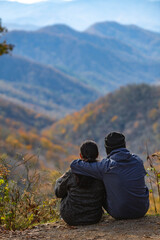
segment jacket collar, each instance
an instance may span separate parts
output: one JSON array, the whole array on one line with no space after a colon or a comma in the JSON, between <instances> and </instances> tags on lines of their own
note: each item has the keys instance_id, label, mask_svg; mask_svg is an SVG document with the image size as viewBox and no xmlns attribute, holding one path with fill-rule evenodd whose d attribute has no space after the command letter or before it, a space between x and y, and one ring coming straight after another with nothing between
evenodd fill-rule
<instances>
[{"instance_id":1,"label":"jacket collar","mask_svg":"<svg viewBox=\"0 0 160 240\"><path fill-rule=\"evenodd\" d=\"M130 158L131 157L131 153L125 148L121 148L114 150L108 155L107 154L107 158L114 159L115 161L126 160Z\"/></svg>"}]
</instances>

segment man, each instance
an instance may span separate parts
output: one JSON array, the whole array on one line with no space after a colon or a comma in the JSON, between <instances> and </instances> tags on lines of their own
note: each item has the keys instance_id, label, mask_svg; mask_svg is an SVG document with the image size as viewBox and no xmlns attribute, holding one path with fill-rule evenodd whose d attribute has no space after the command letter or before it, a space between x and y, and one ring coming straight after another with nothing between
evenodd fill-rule
<instances>
[{"instance_id":1,"label":"man","mask_svg":"<svg viewBox=\"0 0 160 240\"><path fill-rule=\"evenodd\" d=\"M85 162L79 159L72 162L71 164L71 168L74 173L90 176L103 181L105 186L106 194L106 205L104 206L106 210L110 215L116 219L126 219L139 218L144 216L147 211L149 207L149 192L147 187L145 184L145 179L146 172L143 165L143 161L139 157L135 155L130 153L126 148L125 136L123 134L116 132L111 132L105 139L105 145L107 156L107 158L99 162L92 162L94 163Z\"/></svg>"}]
</instances>

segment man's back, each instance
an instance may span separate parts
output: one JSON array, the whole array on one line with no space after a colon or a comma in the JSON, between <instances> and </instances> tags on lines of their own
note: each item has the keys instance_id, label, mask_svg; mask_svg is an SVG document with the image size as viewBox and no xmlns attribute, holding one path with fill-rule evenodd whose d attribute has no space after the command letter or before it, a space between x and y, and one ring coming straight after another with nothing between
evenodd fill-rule
<instances>
[{"instance_id":1,"label":"man's back","mask_svg":"<svg viewBox=\"0 0 160 240\"><path fill-rule=\"evenodd\" d=\"M132 154L125 148L120 148L111 152L107 159L103 159L100 163L82 163L78 160L74 161L71 165L73 172L90 176L103 180L105 186L107 198L106 209L111 216L118 219L132 218L136 218L144 216L148 209L149 205L149 194L148 189L145 184L144 178L146 174L143 164L142 160L137 156Z\"/></svg>"},{"instance_id":2,"label":"man's back","mask_svg":"<svg viewBox=\"0 0 160 240\"><path fill-rule=\"evenodd\" d=\"M148 189L145 184L144 178L146 174L144 168L143 163L141 159L135 155L130 154L128 150L124 148L114 150L107 160L110 166L106 174L104 171L103 176L103 180L106 188L107 194L107 210L113 217L118 218L130 218L141 217L145 214L148 209L149 203L148 198L149 194Z\"/></svg>"}]
</instances>

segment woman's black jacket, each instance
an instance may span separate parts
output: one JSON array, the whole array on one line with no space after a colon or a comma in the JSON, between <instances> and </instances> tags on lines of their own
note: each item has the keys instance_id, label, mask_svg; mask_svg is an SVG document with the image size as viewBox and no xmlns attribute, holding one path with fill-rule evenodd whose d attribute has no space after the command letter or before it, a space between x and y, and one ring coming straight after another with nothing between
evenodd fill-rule
<instances>
[{"instance_id":1,"label":"woman's black jacket","mask_svg":"<svg viewBox=\"0 0 160 240\"><path fill-rule=\"evenodd\" d=\"M87 186L87 182L86 181L86 186L81 186L81 185L77 183L81 176L77 176L77 175L72 173L71 170L67 172L61 177L56 181L55 189L55 193L58 198L62 198L61 202L60 211L61 216L64 220L64 221L70 225L82 225L93 224L99 222L102 216L103 211L102 209L103 203L105 200L105 191L104 186L102 181L94 179L94 178L87 177L89 181L89 186Z\"/></svg>"}]
</instances>

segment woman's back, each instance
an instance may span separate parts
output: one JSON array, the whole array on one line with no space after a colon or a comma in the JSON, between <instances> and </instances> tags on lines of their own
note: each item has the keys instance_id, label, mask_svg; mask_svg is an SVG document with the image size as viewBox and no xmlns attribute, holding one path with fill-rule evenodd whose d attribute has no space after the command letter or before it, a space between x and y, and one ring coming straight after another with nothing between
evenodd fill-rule
<instances>
[{"instance_id":1,"label":"woman's back","mask_svg":"<svg viewBox=\"0 0 160 240\"><path fill-rule=\"evenodd\" d=\"M80 225L93 224L99 222L102 216L103 210L102 212L102 207L105 196L105 191L103 183L99 180L93 178L80 175L76 175L69 171L62 176L62 177L58 179L56 183L55 190L56 196L62 198L60 210L62 218L70 225Z\"/></svg>"}]
</instances>

